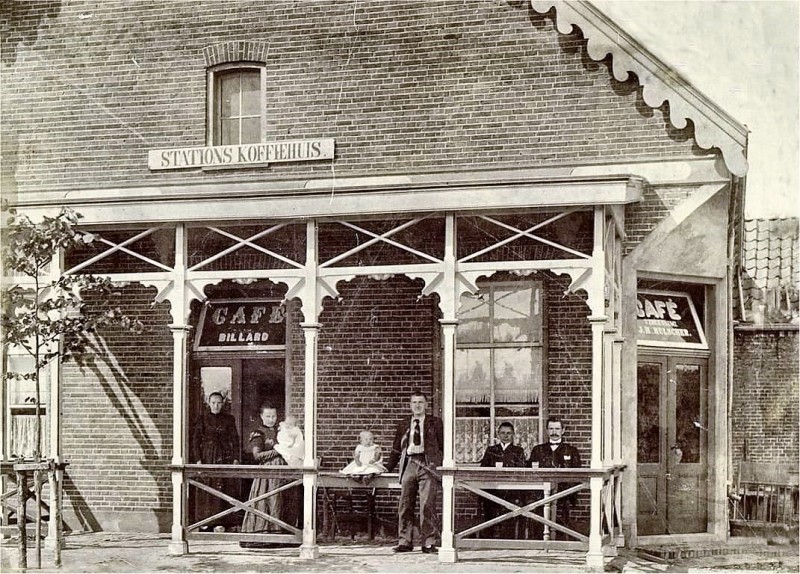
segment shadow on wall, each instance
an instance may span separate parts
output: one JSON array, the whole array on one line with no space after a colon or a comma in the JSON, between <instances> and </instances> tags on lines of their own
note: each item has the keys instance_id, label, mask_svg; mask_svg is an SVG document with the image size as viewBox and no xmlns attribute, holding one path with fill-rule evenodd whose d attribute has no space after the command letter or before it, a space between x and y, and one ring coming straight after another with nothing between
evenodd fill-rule
<instances>
[{"instance_id":1,"label":"shadow on wall","mask_svg":"<svg viewBox=\"0 0 800 574\"><path fill-rule=\"evenodd\" d=\"M171 353L164 354L164 360L164 369L158 364L148 366L153 372L143 373L141 363L141 352L131 350L145 348L143 342L146 338L153 357L159 356L157 329L166 329L166 321L158 321L163 313L149 313L145 319L145 331L139 335L118 331L91 335L89 341L90 346L86 357L79 366L81 371L93 373L91 377L103 391L109 404L113 406L117 417L104 416L105 420L124 422L137 447L139 459L126 464L134 473L129 479L136 480L135 472L140 468L149 474L156 489L154 500L145 504L135 513L140 517L148 512L153 514L145 529L150 531L156 523L160 532L169 531L171 520L171 484L168 466L171 448L171 417L160 416L159 410L171 413L171 372L172 366ZM95 530L102 530L102 524L89 509L92 503L86 500L73 479L66 491L83 526ZM143 301L148 295L153 298L146 287L124 289L125 299ZM103 476L83 476L79 481L84 489L103 484ZM103 469L105 476L110 477L126 471L109 466ZM135 373L139 377L153 378L153 382L129 380L127 372ZM73 462L73 476L80 464L72 453L66 453ZM106 446L106 452L113 454L114 444ZM168 332L163 340L171 342L172 337ZM104 514L111 511L111 507L102 509Z\"/></svg>"},{"instance_id":2,"label":"shadow on wall","mask_svg":"<svg viewBox=\"0 0 800 574\"><path fill-rule=\"evenodd\" d=\"M693 140L694 130L693 124L690 120L684 128L676 128L670 121L669 101L665 101L658 108L651 108L643 99L643 89L635 73L629 72L627 78L623 81L619 81L614 77L612 55L607 53L602 60L596 61L589 56L587 48L587 42L581 29L575 26L570 34L563 34L557 31L555 20L555 12L552 8L547 14L539 14L527 3L529 19L534 28L541 30L551 30L558 35L558 45L564 53L573 54L580 52L581 61L584 69L589 72L596 72L602 65L607 69L611 88L618 96L627 97L636 92L635 108L642 118L653 118L656 109L662 113L665 133L673 142L682 143L692 140L692 155L701 156L713 154L713 150L707 150L702 148Z\"/></svg>"},{"instance_id":3,"label":"shadow on wall","mask_svg":"<svg viewBox=\"0 0 800 574\"><path fill-rule=\"evenodd\" d=\"M129 380L122 370L108 360L103 360L104 365L102 369L92 358L91 365L87 365L94 374L109 400L126 424L131 434L140 448L142 455L138 461L142 469L149 473L157 487L157 503L152 511L158 523L159 531L169 531L170 518L164 518L164 513L155 510L169 506L171 499L170 485L167 466L168 460L160 453L160 449L151 436L138 400ZM98 346L98 357L115 356L106 346L102 349ZM106 377L107 368L111 370L113 377Z\"/></svg>"},{"instance_id":4,"label":"shadow on wall","mask_svg":"<svg viewBox=\"0 0 800 574\"><path fill-rule=\"evenodd\" d=\"M72 511L77 522L77 527L71 526L68 515L64 517L65 531L69 532L78 530L89 531L101 531L102 527L97 519L90 509L89 505L84 498L72 479L68 470L64 473L63 484L63 495L65 500L69 499L72 507Z\"/></svg>"},{"instance_id":5,"label":"shadow on wall","mask_svg":"<svg viewBox=\"0 0 800 574\"><path fill-rule=\"evenodd\" d=\"M20 0L5 0L0 11L0 60L5 65L11 66L16 62L18 46L31 46L35 44L44 20L55 18L60 14L62 1L56 0L40 0L35 2Z\"/></svg>"}]
</instances>

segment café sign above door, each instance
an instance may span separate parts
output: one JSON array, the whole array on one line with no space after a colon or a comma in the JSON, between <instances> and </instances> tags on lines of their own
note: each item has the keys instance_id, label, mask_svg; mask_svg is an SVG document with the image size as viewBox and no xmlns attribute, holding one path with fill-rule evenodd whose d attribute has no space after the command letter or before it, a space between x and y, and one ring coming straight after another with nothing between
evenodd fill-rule
<instances>
[{"instance_id":1,"label":"caf\u00e9 sign above door","mask_svg":"<svg viewBox=\"0 0 800 574\"><path fill-rule=\"evenodd\" d=\"M697 349L708 349L706 338L690 294L683 292L642 290L637 293L637 341L639 345Z\"/></svg>"},{"instance_id":2,"label":"caf\u00e9 sign above door","mask_svg":"<svg viewBox=\"0 0 800 574\"><path fill-rule=\"evenodd\" d=\"M281 350L285 348L286 338L286 307L281 300L262 299L208 300L202 310L196 335L194 349L200 351Z\"/></svg>"}]
</instances>

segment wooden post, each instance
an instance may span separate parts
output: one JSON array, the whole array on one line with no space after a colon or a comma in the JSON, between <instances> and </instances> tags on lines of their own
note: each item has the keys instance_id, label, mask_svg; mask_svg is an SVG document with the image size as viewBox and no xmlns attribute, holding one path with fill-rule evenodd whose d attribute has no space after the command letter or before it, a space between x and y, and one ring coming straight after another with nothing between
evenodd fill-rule
<instances>
[{"instance_id":1,"label":"wooden post","mask_svg":"<svg viewBox=\"0 0 800 574\"><path fill-rule=\"evenodd\" d=\"M598 571L602 572L604 567L604 557L602 545L601 526L602 502L601 496L603 484L603 478L594 476L590 478L591 497L590 498L590 520L589 547L586 557L586 565L590 571Z\"/></svg>"},{"instance_id":2,"label":"wooden post","mask_svg":"<svg viewBox=\"0 0 800 574\"><path fill-rule=\"evenodd\" d=\"M300 557L304 559L315 559L319 557L319 548L316 542L316 514L315 510L317 483L317 470L315 461L316 421L316 358L319 324L313 323L301 323L305 340L305 424L307 433L305 442L306 454L304 463L303 486L304 499L303 504L303 540L300 549Z\"/></svg>"},{"instance_id":3,"label":"wooden post","mask_svg":"<svg viewBox=\"0 0 800 574\"><path fill-rule=\"evenodd\" d=\"M454 431L454 357L455 335L457 320L440 320L442 325L444 349L443 358L443 383L444 455L443 467L455 468L454 455L454 443L453 439ZM443 473L442 480L442 519L441 546L438 553L439 562L453 563L457 562L457 550L455 546L455 487L453 474Z\"/></svg>"},{"instance_id":4,"label":"wooden post","mask_svg":"<svg viewBox=\"0 0 800 574\"><path fill-rule=\"evenodd\" d=\"M188 544L186 540L183 525L185 506L184 477L182 466L186 463L185 440L185 428L186 400L188 387L187 366L187 347L191 327L185 323L188 316L188 306L186 296L187 237L184 224L179 224L175 231L175 265L173 275L173 284L174 290L170 300L173 323L170 327L173 337L173 417L172 487L172 515L171 538L167 551L172 555L180 555L188 553Z\"/></svg>"},{"instance_id":5,"label":"wooden post","mask_svg":"<svg viewBox=\"0 0 800 574\"><path fill-rule=\"evenodd\" d=\"M450 472L442 475L442 487L443 491L442 496L442 531L441 535L442 545L438 553L438 561L444 563L453 563L457 562L458 556L458 552L455 546L455 510L454 506L455 498L455 493L454 476Z\"/></svg>"},{"instance_id":6,"label":"wooden post","mask_svg":"<svg viewBox=\"0 0 800 574\"><path fill-rule=\"evenodd\" d=\"M303 526L302 543L300 547L300 557L304 559L315 559L319 557L319 549L316 539L316 518L317 464L316 456L317 428L317 343L320 327L317 321L319 315L318 290L318 249L317 224L315 220L308 220L306 227L305 285L301 296L304 320L301 324L305 341L304 374L304 421L306 436L305 445L303 479Z\"/></svg>"},{"instance_id":7,"label":"wooden post","mask_svg":"<svg viewBox=\"0 0 800 574\"><path fill-rule=\"evenodd\" d=\"M603 379L602 384L603 422L603 448L601 454L601 458L603 465L611 465L613 457L614 429L614 423L615 419L614 415L613 374L613 355L612 351L613 347L614 332L610 330L606 329L603 336Z\"/></svg>"},{"instance_id":8,"label":"wooden post","mask_svg":"<svg viewBox=\"0 0 800 574\"><path fill-rule=\"evenodd\" d=\"M18 560L18 568L21 573L27 571L27 542L26 519L27 485L27 480L26 471L16 470L17 490L17 521L19 537L18 548L19 553Z\"/></svg>"},{"instance_id":9,"label":"wooden post","mask_svg":"<svg viewBox=\"0 0 800 574\"><path fill-rule=\"evenodd\" d=\"M34 474L34 483L36 510L35 535L36 563L37 570L41 568L42 546L42 511L41 506L42 502L41 493L42 487L41 470L33 470Z\"/></svg>"},{"instance_id":10,"label":"wooden post","mask_svg":"<svg viewBox=\"0 0 800 574\"><path fill-rule=\"evenodd\" d=\"M622 380L621 376L622 354L624 339L617 334L613 344L613 361L614 365L613 376L613 401L614 405L613 420L615 431L613 449L613 461L616 466L622 464L622 408L621 404L622 398Z\"/></svg>"},{"instance_id":11,"label":"wooden post","mask_svg":"<svg viewBox=\"0 0 800 574\"><path fill-rule=\"evenodd\" d=\"M605 313L604 297L605 281L605 261L604 242L605 220L603 207L595 207L594 244L592 258L592 272L588 294L588 301L591 312L589 319L592 332L592 372L591 395L592 399L591 438L591 468L599 468L603 465L604 439L603 425L604 415L603 407L604 363L604 334L607 317Z\"/></svg>"},{"instance_id":12,"label":"wooden post","mask_svg":"<svg viewBox=\"0 0 800 574\"><path fill-rule=\"evenodd\" d=\"M62 563L61 553L63 541L61 483L59 473L63 472L58 469L58 465L51 465L48 475L49 486L50 490L51 507L48 538L56 540L53 547L54 553L54 562L56 567L60 567Z\"/></svg>"},{"instance_id":13,"label":"wooden post","mask_svg":"<svg viewBox=\"0 0 800 574\"><path fill-rule=\"evenodd\" d=\"M457 268L456 245L456 219L454 213L447 213L445 223L445 241L442 289L439 293L442 316L441 322L443 351L442 360L442 391L443 397L442 414L444 433L443 458L442 466L451 469L455 468L454 446L455 422L455 382L454 378L455 336L458 323L456 316L459 295L457 291L456 272ZM442 477L442 520L441 545L438 554L439 562L452 563L457 562L457 550L455 546L455 487L453 474L445 472Z\"/></svg>"}]
</instances>

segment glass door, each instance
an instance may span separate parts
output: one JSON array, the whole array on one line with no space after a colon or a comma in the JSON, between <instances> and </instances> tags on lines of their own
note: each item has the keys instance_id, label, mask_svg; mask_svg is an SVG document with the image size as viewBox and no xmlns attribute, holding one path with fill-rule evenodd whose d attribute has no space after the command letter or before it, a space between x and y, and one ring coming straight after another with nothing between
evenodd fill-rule
<instances>
[{"instance_id":1,"label":"glass door","mask_svg":"<svg viewBox=\"0 0 800 574\"><path fill-rule=\"evenodd\" d=\"M637 425L638 513L637 525L639 535L681 534L706 532L708 519L707 450L709 442L707 391L707 358L640 356L638 367L638 421Z\"/></svg>"},{"instance_id":2,"label":"glass door","mask_svg":"<svg viewBox=\"0 0 800 574\"><path fill-rule=\"evenodd\" d=\"M668 431L669 453L667 460L667 492L668 526L670 533L706 533L708 514L707 454L708 436L706 377L706 360L676 358L669 361L670 369L668 373L669 392L667 398L669 417Z\"/></svg>"},{"instance_id":3,"label":"glass door","mask_svg":"<svg viewBox=\"0 0 800 574\"><path fill-rule=\"evenodd\" d=\"M650 535L667 533L666 483L666 467L667 435L665 423L666 419L666 405L662 399L665 395L667 364L667 357L640 358L638 366L637 398L638 402L637 441L638 478L637 502L638 514L638 535Z\"/></svg>"}]
</instances>

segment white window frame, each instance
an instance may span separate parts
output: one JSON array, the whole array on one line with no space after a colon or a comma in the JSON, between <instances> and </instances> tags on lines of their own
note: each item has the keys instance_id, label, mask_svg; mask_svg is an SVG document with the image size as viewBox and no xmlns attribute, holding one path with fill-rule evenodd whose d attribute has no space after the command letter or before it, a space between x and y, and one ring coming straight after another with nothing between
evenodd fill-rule
<instances>
[{"instance_id":1,"label":"white window frame","mask_svg":"<svg viewBox=\"0 0 800 574\"><path fill-rule=\"evenodd\" d=\"M31 454L27 453L14 452L12 442L14 417L24 414L30 415L35 413L36 406L35 402L26 402L32 395L25 397L25 401L19 403L17 390L23 383L16 379L3 379L3 410L4 417L2 450L6 457L12 454ZM50 407L53 384L53 360L41 369L40 373L41 381L41 390L39 406L42 418L42 455L47 456L51 446L51 426ZM8 361L11 357L20 358L27 358L33 361L33 357L19 347L9 346L3 365L4 372L10 369ZM33 385L32 381L25 386Z\"/></svg>"},{"instance_id":2,"label":"white window frame","mask_svg":"<svg viewBox=\"0 0 800 574\"><path fill-rule=\"evenodd\" d=\"M488 291L495 287L513 287L539 289L541 294L541 310L540 314L541 326L538 340L527 342L500 342L460 343L456 339L456 350L471 349L487 349L494 350L506 348L541 348L540 383L539 396L537 421L539 438L542 439L543 421L546 414L547 376L547 318L546 283L542 281L487 281L479 284L481 291ZM493 444L496 440L496 432L499 422L495 413L496 406L494 394L494 366L492 358L487 366L491 379L489 410L489 444ZM493 308L490 312L489 322L490 334L492 329L494 314ZM455 408L457 413L459 403L456 402Z\"/></svg>"},{"instance_id":3,"label":"white window frame","mask_svg":"<svg viewBox=\"0 0 800 574\"><path fill-rule=\"evenodd\" d=\"M219 126L217 88L217 82L218 76L227 73L239 71L244 72L257 70L260 74L260 139L259 143L266 142L266 70L263 64L248 62L237 62L217 65L207 71L207 146L222 145L217 143L219 135Z\"/></svg>"}]
</instances>

